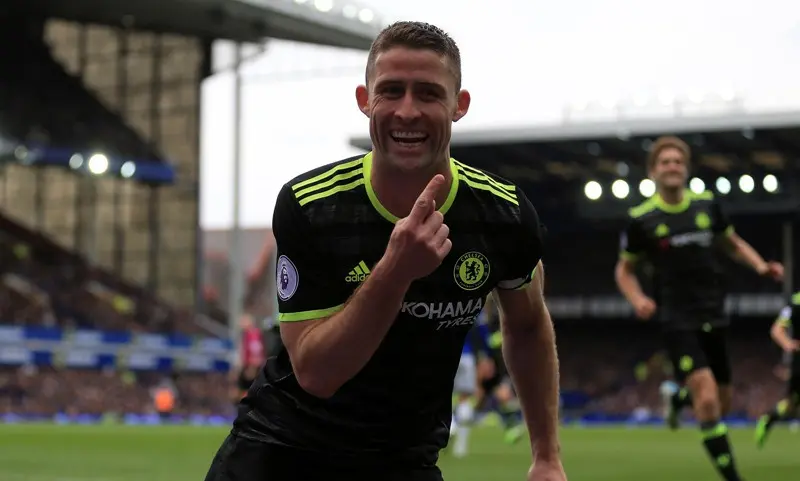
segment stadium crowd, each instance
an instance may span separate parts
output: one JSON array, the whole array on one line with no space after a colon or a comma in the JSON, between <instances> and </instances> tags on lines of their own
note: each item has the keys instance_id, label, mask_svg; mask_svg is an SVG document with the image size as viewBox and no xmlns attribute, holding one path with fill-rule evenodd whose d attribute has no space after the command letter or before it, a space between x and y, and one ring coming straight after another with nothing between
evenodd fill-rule
<instances>
[{"instance_id":1,"label":"stadium crowd","mask_svg":"<svg viewBox=\"0 0 800 481\"><path fill-rule=\"evenodd\" d=\"M671 377L654 331L642 326L631 327L629 322L610 322L605 326L587 326L579 320L559 325L558 330L565 418L584 417L603 419L626 419L633 413L640 415L661 415L660 384ZM119 368L97 370L28 365L20 367L5 367L0 370L0 415L11 413L50 416L58 413L103 414L109 413L144 414L156 412L151 391L164 377L163 373L135 371ZM773 372L780 355L770 344L766 333L756 334L758 330L750 329L737 333L733 342L735 382L734 414L754 418L770 406L783 392L784 384ZM230 415L232 411L229 376L222 373L181 373L175 375L176 397L175 414ZM24 319L14 313L33 313L31 304L19 302L17 311L9 310L6 303L3 311L7 319Z\"/></svg>"},{"instance_id":2,"label":"stadium crowd","mask_svg":"<svg viewBox=\"0 0 800 481\"><path fill-rule=\"evenodd\" d=\"M6 367L0 368L0 415L15 414L37 417L51 417L57 414L70 416L85 415L93 416L135 414L153 414L158 412L154 391L165 380L172 383L176 392L175 407L169 411L176 416L230 414L230 393L219 386L226 386L227 375L218 373L184 373L168 377L162 373L109 369L99 370L62 369L56 367L34 366L30 365L16 368Z\"/></svg>"},{"instance_id":3,"label":"stadium crowd","mask_svg":"<svg viewBox=\"0 0 800 481\"><path fill-rule=\"evenodd\" d=\"M203 334L191 321L190 313L186 310L175 309L159 300L144 288L130 284L105 270L91 266L87 260L61 247L43 235L28 229L7 217L0 214L0 271L2 275L0 286L0 318L3 324L31 324L58 325L62 327L90 327L107 330L120 330L143 332Z\"/></svg>"},{"instance_id":4,"label":"stadium crowd","mask_svg":"<svg viewBox=\"0 0 800 481\"><path fill-rule=\"evenodd\" d=\"M29 230L0 214L0 317L3 325L36 325L138 332L203 334L192 322L188 311L181 312L161 302L142 288L128 284L112 274L92 267L82 258L58 246L42 235ZM626 417L633 413L660 414L659 385L669 377L655 330L629 320L575 320L562 322L556 319L560 353L565 415ZM161 374L111 369L99 370L79 370L51 367L25 366L21 368L4 367L0 379L0 414L10 412L49 415L66 412L99 414L119 410L128 413L146 413L154 410L151 391ZM769 343L766 324L754 321L753 326L734 330L735 388L734 413L752 418L765 410L780 396L783 385L773 372L780 355ZM550 295L573 295L580 292L604 293L613 288L610 280L614 248L612 232L598 236L598 242L606 241L610 252L606 264L601 263L606 256L587 256L584 263L559 258L554 250L549 287ZM231 414L230 394L224 374L198 374L178 375L176 413ZM746 289L750 292L764 290L757 282L744 282L732 288ZM581 266L584 273L595 273L594 277L583 276L580 284L568 281L579 277L570 267ZM765 226L754 238L756 243L769 241L770 229ZM558 245L568 245L570 236L565 235Z\"/></svg>"}]
</instances>

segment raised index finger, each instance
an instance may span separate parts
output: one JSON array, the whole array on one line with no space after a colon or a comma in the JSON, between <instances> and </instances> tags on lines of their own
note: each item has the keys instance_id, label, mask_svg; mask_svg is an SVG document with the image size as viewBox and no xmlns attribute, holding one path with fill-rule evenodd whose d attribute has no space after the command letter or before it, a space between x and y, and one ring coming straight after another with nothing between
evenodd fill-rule
<instances>
[{"instance_id":1,"label":"raised index finger","mask_svg":"<svg viewBox=\"0 0 800 481\"><path fill-rule=\"evenodd\" d=\"M440 174L436 174L432 179L417 199L410 213L409 217L418 220L423 220L432 213L435 203L435 199L445 182L444 176Z\"/></svg>"}]
</instances>

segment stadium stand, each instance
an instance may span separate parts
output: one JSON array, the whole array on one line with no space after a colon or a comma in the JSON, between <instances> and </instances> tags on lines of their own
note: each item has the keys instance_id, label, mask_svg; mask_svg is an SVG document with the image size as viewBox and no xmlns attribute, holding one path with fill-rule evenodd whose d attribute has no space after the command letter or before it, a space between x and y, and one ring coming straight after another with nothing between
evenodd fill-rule
<instances>
[{"instance_id":1,"label":"stadium stand","mask_svg":"<svg viewBox=\"0 0 800 481\"><path fill-rule=\"evenodd\" d=\"M218 373L186 373L170 376L155 372L120 371L115 369L97 370L64 370L46 366L28 366L24 368L12 369L5 367L0 370L0 416L24 413L33 418L50 419L59 414L66 419L82 419L87 422L103 418L135 415L145 417L157 414L152 399L152 389L166 378L174 381L177 394L176 406L172 413L177 417L185 418L191 415L220 416L229 412L229 400L225 391L217 388L225 381L225 375Z\"/></svg>"},{"instance_id":2,"label":"stadium stand","mask_svg":"<svg viewBox=\"0 0 800 481\"><path fill-rule=\"evenodd\" d=\"M56 146L66 152L67 157L88 147L104 152L109 156L117 158L148 159L158 159L158 155L152 150L128 127L120 117L109 110L81 84L80 80L68 74L52 56L48 47L43 40L41 31L31 31L30 25L19 24L14 28L7 28L0 34L1 52L6 62L16 67L12 69L3 69L0 79L4 87L0 99L0 110L5 142L15 142L32 150L44 149L43 156L58 156L59 152L47 152L47 146Z\"/></svg>"},{"instance_id":3,"label":"stadium stand","mask_svg":"<svg viewBox=\"0 0 800 481\"><path fill-rule=\"evenodd\" d=\"M603 420L627 420L635 410L646 412L653 418L660 416L658 387L669 375L652 326L632 325L624 320L609 320L601 325L591 325L578 321L559 323L557 329L562 367L562 393L566 419ZM4 367L0 376L0 416L24 413L51 416L61 413L77 413L98 416L113 411L117 414L146 415L154 413L148 391L175 366L168 358L127 360L101 358L102 369L66 369L41 354L36 361L21 367ZM783 388L783 384L768 372L779 361L779 355L763 334L763 322L749 328L740 326L735 332L733 346L736 377L734 411L738 416L751 418L764 410ZM226 374L183 369L177 374L180 404L175 412L176 420L191 414L230 415L230 408L226 390L221 388ZM52 332L31 330L26 334L35 338L52 337ZM62 357L74 365L86 359ZM96 389L108 389L107 397L96 394ZM86 386L91 386L90 392L75 394ZM0 330L0 338L9 334Z\"/></svg>"},{"instance_id":4,"label":"stadium stand","mask_svg":"<svg viewBox=\"0 0 800 481\"><path fill-rule=\"evenodd\" d=\"M35 0L31 2L5 2L0 8L0 232L0 420L57 419L81 422L128 416L128 422L147 422L154 413L164 414L159 395L165 388L175 395L168 414L179 417L198 416L200 422L214 422L212 415L230 415L231 405L227 388L233 345L223 325L203 314L198 216L199 132L200 83L211 74L213 40L260 43L271 37L356 49L368 48L382 20L370 10L358 6L355 14L292 2L253 3L230 0L209 2L116 2Z\"/></svg>"},{"instance_id":5,"label":"stadium stand","mask_svg":"<svg viewBox=\"0 0 800 481\"><path fill-rule=\"evenodd\" d=\"M5 251L0 268L4 274L4 285L26 300L34 311L39 306L47 306L47 311L55 315L55 322L65 327L99 328L111 330L127 330L170 333L175 331L196 334L203 332L185 315L181 316L174 308L155 299L139 286L133 285L105 270L92 266L82 257L61 247L42 235L29 230L0 214L0 245ZM22 321L4 313L4 318L18 323Z\"/></svg>"}]
</instances>

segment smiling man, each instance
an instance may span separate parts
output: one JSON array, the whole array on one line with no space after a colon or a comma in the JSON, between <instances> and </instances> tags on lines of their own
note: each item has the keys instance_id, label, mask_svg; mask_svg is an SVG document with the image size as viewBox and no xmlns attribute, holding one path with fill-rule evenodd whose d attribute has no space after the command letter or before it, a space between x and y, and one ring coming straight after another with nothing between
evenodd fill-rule
<instances>
[{"instance_id":1,"label":"smiling man","mask_svg":"<svg viewBox=\"0 0 800 481\"><path fill-rule=\"evenodd\" d=\"M657 188L656 195L630 211L630 223L622 237L620 258L615 271L618 287L634 309L636 316L643 320L657 316L663 327L666 345L677 381L686 386L668 399L668 422L672 428L677 428L679 411L686 406L692 406L703 433L704 445L718 471L726 481L740 481L727 433L727 426L720 420L730 407L732 393L730 361L727 344L728 320L724 311L725 292L723 288L722 270L715 249L720 248L761 275L780 280L783 275L783 265L765 261L751 246L735 233L732 225L711 192L694 193L686 189L689 172L690 154L689 146L679 137L667 136L655 140L648 159L648 171ZM655 301L644 294L636 278L635 263L643 260L652 264L656 297Z\"/></svg>"},{"instance_id":2,"label":"smiling man","mask_svg":"<svg viewBox=\"0 0 800 481\"><path fill-rule=\"evenodd\" d=\"M358 108L369 118L373 152L317 168L286 183L278 197L272 224L278 248L277 278L281 332L285 347L269 360L242 403L232 431L213 461L206 481L318 481L336 479L355 481L438 481L443 478L436 464L440 450L447 445L451 415L451 394L465 338L482 309L488 293L494 291L502 311L507 365L516 383L528 424L536 462L528 477L535 481L565 481L557 439L558 367L551 319L543 301L542 237L537 213L522 191L505 180L449 158L451 125L467 114L471 95L461 88L461 57L455 42L439 28L424 23L401 22L387 27L376 39L368 57L366 84L355 89Z\"/></svg>"}]
</instances>

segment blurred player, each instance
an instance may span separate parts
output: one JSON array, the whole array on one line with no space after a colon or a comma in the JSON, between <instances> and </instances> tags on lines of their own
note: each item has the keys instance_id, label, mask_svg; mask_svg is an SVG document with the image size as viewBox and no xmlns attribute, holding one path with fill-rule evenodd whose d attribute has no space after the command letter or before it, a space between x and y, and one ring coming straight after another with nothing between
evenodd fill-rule
<instances>
[{"instance_id":1,"label":"blurred player","mask_svg":"<svg viewBox=\"0 0 800 481\"><path fill-rule=\"evenodd\" d=\"M319 167L288 182L278 194L272 223L277 246L278 305L284 349L268 361L242 402L233 429L218 451L207 474L206 481L377 481L442 481L437 459L449 438L453 383L466 336L490 291L495 293L503 311L506 359L524 406L534 459L528 481L566 481L558 450L558 367L552 323L543 297L542 236L537 212L521 190L502 179L449 158L452 123L467 115L471 95L461 88L461 57L455 42L438 27L418 22L397 22L379 33L367 57L366 84L356 87L357 106L369 120L373 152ZM298 107L310 116L318 106Z\"/></svg>"},{"instance_id":2,"label":"blurred player","mask_svg":"<svg viewBox=\"0 0 800 481\"><path fill-rule=\"evenodd\" d=\"M161 422L166 424L170 420L174 412L178 398L178 390L175 384L175 374L162 377L157 384L150 389L150 393L154 408L158 414Z\"/></svg>"},{"instance_id":3,"label":"blurred player","mask_svg":"<svg viewBox=\"0 0 800 481\"><path fill-rule=\"evenodd\" d=\"M756 441L759 448L763 447L770 431L776 422L795 418L800 404L800 355L797 354L800 349L800 338L792 326L792 316L795 310L800 310L800 292L796 292L790 299L788 303L781 311L771 329L771 337L791 360L791 366L788 381L787 397L783 399L768 413L762 416L757 423L755 435Z\"/></svg>"},{"instance_id":4,"label":"blurred player","mask_svg":"<svg viewBox=\"0 0 800 481\"><path fill-rule=\"evenodd\" d=\"M655 142L648 158L649 175L656 184L657 192L652 198L629 211L630 223L622 237L620 258L615 271L617 285L640 319L647 320L657 314L663 326L666 344L677 381L688 389L677 391L670 401L670 426L677 427L678 413L682 407L692 405L703 434L705 447L718 471L725 480L736 481L741 479L736 468L725 424L720 420L730 407L731 395L731 368L727 344L727 320L724 310L725 295L722 274L715 250L718 245L735 259L749 266L760 275L780 280L784 274L782 265L764 260L750 245L737 235L711 192L696 194L686 189L690 160L690 149L686 143L675 137L662 137ZM635 271L636 261L647 260L652 264L656 299L646 296L639 285Z\"/></svg>"},{"instance_id":5,"label":"blurred player","mask_svg":"<svg viewBox=\"0 0 800 481\"><path fill-rule=\"evenodd\" d=\"M517 443L524 433L520 408L515 392L504 361L502 349L502 334L500 328L500 315L496 305L490 295L484 308L485 318L484 323L489 355L481 361L479 372L481 376L481 385L480 398L475 402L477 406L488 406L499 414L505 431L504 438L507 443Z\"/></svg>"},{"instance_id":6,"label":"blurred player","mask_svg":"<svg viewBox=\"0 0 800 481\"><path fill-rule=\"evenodd\" d=\"M477 370L477 357L479 353L489 354L489 349L485 332L485 325L476 323L467 335L454 381L454 394L457 398L451 428L451 434L454 438L452 452L455 457L465 457L468 451L468 440L475 416L474 397L477 392L478 377Z\"/></svg>"},{"instance_id":7,"label":"blurred player","mask_svg":"<svg viewBox=\"0 0 800 481\"><path fill-rule=\"evenodd\" d=\"M783 382L789 382L792 375L792 365L794 361L793 353L789 352L784 352L780 363L775 367L773 372L776 377ZM796 416L789 421L789 431L792 433L800 432L800 419Z\"/></svg>"},{"instance_id":8,"label":"blurred player","mask_svg":"<svg viewBox=\"0 0 800 481\"><path fill-rule=\"evenodd\" d=\"M245 313L242 317L240 323L241 331L240 364L234 367L233 374L235 378L235 383L233 395L233 402L238 405L239 401L244 397L256 377L265 360L265 350L263 337L263 333L254 322L250 314Z\"/></svg>"}]
</instances>

